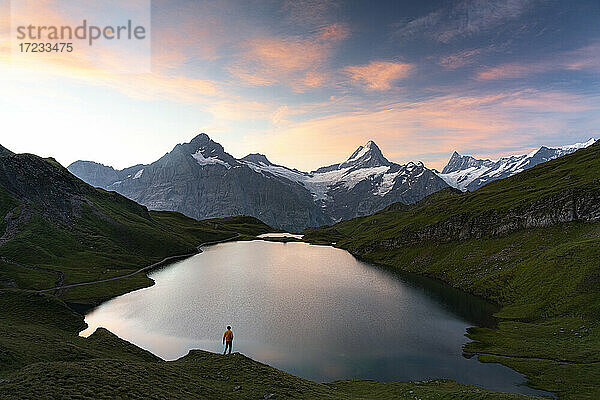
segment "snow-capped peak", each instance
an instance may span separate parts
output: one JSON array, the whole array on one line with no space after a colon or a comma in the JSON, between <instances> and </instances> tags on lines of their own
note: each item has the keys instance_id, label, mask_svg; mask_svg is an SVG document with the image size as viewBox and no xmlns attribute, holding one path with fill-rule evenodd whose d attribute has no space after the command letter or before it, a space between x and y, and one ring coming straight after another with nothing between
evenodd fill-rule
<instances>
[{"instance_id":1,"label":"snow-capped peak","mask_svg":"<svg viewBox=\"0 0 600 400\"><path fill-rule=\"evenodd\" d=\"M380 149L374 141L370 140L363 146L359 146L346 161L343 162L338 165L337 169L352 168L367 168L384 166L388 166L392 164L383 155Z\"/></svg>"},{"instance_id":2,"label":"snow-capped peak","mask_svg":"<svg viewBox=\"0 0 600 400\"><path fill-rule=\"evenodd\" d=\"M565 150L570 150L575 149L575 150L588 147L594 144L594 143L598 140L594 138L590 138L588 141L564 146L558 147L558 149Z\"/></svg>"}]
</instances>

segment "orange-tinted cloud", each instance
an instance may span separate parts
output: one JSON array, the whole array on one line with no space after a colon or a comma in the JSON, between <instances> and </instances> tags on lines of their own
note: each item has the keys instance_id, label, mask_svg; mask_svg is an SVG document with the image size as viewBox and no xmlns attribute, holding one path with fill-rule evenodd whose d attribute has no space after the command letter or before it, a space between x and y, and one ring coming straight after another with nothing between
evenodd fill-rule
<instances>
[{"instance_id":1,"label":"orange-tinted cloud","mask_svg":"<svg viewBox=\"0 0 600 400\"><path fill-rule=\"evenodd\" d=\"M531 65L521 64L506 64L484 70L477 73L477 80L493 80L517 78L527 76L536 73L540 73L547 72L551 67L550 65L530 64Z\"/></svg>"},{"instance_id":2,"label":"orange-tinted cloud","mask_svg":"<svg viewBox=\"0 0 600 400\"><path fill-rule=\"evenodd\" d=\"M373 61L368 64L360 66L348 66L344 68L344 71L354 83L361 85L370 90L386 90L391 88L393 83L398 80L406 77L414 67L411 64L387 61Z\"/></svg>"},{"instance_id":3,"label":"orange-tinted cloud","mask_svg":"<svg viewBox=\"0 0 600 400\"><path fill-rule=\"evenodd\" d=\"M182 46L193 44L197 39L192 32L200 33L190 24L184 26L189 36L186 41L173 31L164 30L158 36L167 42L154 41L152 72L127 74L120 73L119 69L112 67L120 65L140 65L148 59L143 52L126 52L119 48L110 48L101 46L87 47L83 46L70 53L57 53L45 54L43 58L25 55L17 57L3 57L1 61L14 79L26 82L29 77L41 74L54 78L67 79L90 85L109 87L129 97L144 100L164 99L188 103L193 103L210 98L223 95L222 89L217 82L197 77L191 77L173 70L180 66L188 58ZM41 21L45 24L59 26L80 24L81 22L66 14L66 10L56 9L54 1L37 2L22 3L18 9L13 9L12 23L20 24L24 21ZM0 48L10 43L8 31L0 39ZM143 7L146 3L140 4L128 3L127 7Z\"/></svg>"},{"instance_id":4,"label":"orange-tinted cloud","mask_svg":"<svg viewBox=\"0 0 600 400\"><path fill-rule=\"evenodd\" d=\"M328 74L315 71L308 71L304 77L300 82L302 87L303 86L312 88L316 88L324 86L327 80Z\"/></svg>"},{"instance_id":5,"label":"orange-tinted cloud","mask_svg":"<svg viewBox=\"0 0 600 400\"><path fill-rule=\"evenodd\" d=\"M270 86L276 84L287 84L296 92L301 92L309 88L320 87L326 83L327 65L336 43L348 37L350 31L345 24L337 23L321 27L315 34L305 37L295 36L291 37L265 36L247 40L243 45L243 50L238 59L226 68L229 72L244 83L255 86Z\"/></svg>"},{"instance_id":6,"label":"orange-tinted cloud","mask_svg":"<svg viewBox=\"0 0 600 400\"><path fill-rule=\"evenodd\" d=\"M250 40L246 44L246 49L242 55L241 60L227 67L230 73L247 84L268 86L278 83L292 83L297 82L316 67L322 64L327 56L327 49L318 43L298 38L263 37Z\"/></svg>"}]
</instances>

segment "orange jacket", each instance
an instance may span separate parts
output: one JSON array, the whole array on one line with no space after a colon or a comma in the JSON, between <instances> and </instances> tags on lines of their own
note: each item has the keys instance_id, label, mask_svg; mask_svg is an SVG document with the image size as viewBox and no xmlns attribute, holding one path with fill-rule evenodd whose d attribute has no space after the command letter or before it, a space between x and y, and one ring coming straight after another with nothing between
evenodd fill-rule
<instances>
[{"instance_id":1,"label":"orange jacket","mask_svg":"<svg viewBox=\"0 0 600 400\"><path fill-rule=\"evenodd\" d=\"M223 336L223 340L228 341L232 341L233 339L233 333L230 329L226 330Z\"/></svg>"}]
</instances>

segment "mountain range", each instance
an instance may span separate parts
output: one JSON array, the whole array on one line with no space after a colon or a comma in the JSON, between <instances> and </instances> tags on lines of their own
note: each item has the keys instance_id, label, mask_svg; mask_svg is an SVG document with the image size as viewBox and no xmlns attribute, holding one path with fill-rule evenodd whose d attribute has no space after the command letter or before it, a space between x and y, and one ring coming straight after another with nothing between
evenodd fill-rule
<instances>
[{"instance_id":1,"label":"mountain range","mask_svg":"<svg viewBox=\"0 0 600 400\"><path fill-rule=\"evenodd\" d=\"M248 215L258 218L272 226L289 231L301 231L308 227L320 226L371 214L397 202L412 204L447 186L472 191L491 181L510 176L544 162L593 144L595 140L557 148L542 147L531 154L506 157L497 161L481 160L455 152L442 172L427 168L422 162L399 164L387 160L373 140L358 147L345 161L306 172L271 163L265 155L256 153L237 159L225 151L223 147L202 133L187 143L179 144L155 162L145 165L140 164L120 170L91 161L77 161L68 166L69 171L91 185L117 192L153 210L174 210L197 219L216 218L238 215Z\"/></svg>"},{"instance_id":2,"label":"mountain range","mask_svg":"<svg viewBox=\"0 0 600 400\"><path fill-rule=\"evenodd\" d=\"M438 175L449 185L462 191L473 191L494 180L506 178L542 163L572 153L581 148L585 148L595 143L595 139L591 138L586 142L552 148L544 146L528 154L507 156L495 161L487 159L476 159L470 156L463 156L456 152L453 153L448 163Z\"/></svg>"},{"instance_id":3,"label":"mountain range","mask_svg":"<svg viewBox=\"0 0 600 400\"><path fill-rule=\"evenodd\" d=\"M292 231L301 231L307 227L324 225L358 216L367 215L395 202L414 203L446 186L445 182L421 163L396 164L386 159L376 144L371 141L360 147L344 162L323 167L311 172L305 172L274 164L261 154L251 154L237 160L205 134L200 134L188 143L180 144L158 160L148 165L137 165L120 170L90 161L76 161L68 167L69 171L91 185L115 191L153 210L173 210L198 219L243 215L253 216L275 227Z\"/></svg>"}]
</instances>

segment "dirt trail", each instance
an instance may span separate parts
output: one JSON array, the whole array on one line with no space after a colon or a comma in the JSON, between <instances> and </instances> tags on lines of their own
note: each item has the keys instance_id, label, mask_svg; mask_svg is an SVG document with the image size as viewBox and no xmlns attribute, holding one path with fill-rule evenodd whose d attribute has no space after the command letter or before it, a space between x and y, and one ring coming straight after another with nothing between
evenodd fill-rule
<instances>
[{"instance_id":1,"label":"dirt trail","mask_svg":"<svg viewBox=\"0 0 600 400\"><path fill-rule=\"evenodd\" d=\"M130 273L114 277L98 280L65 285L60 284L53 288L39 290L39 292L45 292L54 291L57 293L63 290L75 287L90 285L105 282L126 278L133 276L139 273L153 269L161 265L175 260L189 257L202 252L201 247L214 244L232 241L242 236L239 232L235 236L221 240L206 242L199 245L196 252L185 254L167 257L157 262L142 268Z\"/></svg>"},{"instance_id":2,"label":"dirt trail","mask_svg":"<svg viewBox=\"0 0 600 400\"><path fill-rule=\"evenodd\" d=\"M0 256L0 260L4 262L26 268L46 272L53 273L57 275L57 279L55 285L58 287L62 286L64 279L64 273L61 271L42 267L25 264L9 259L3 256Z\"/></svg>"}]
</instances>

